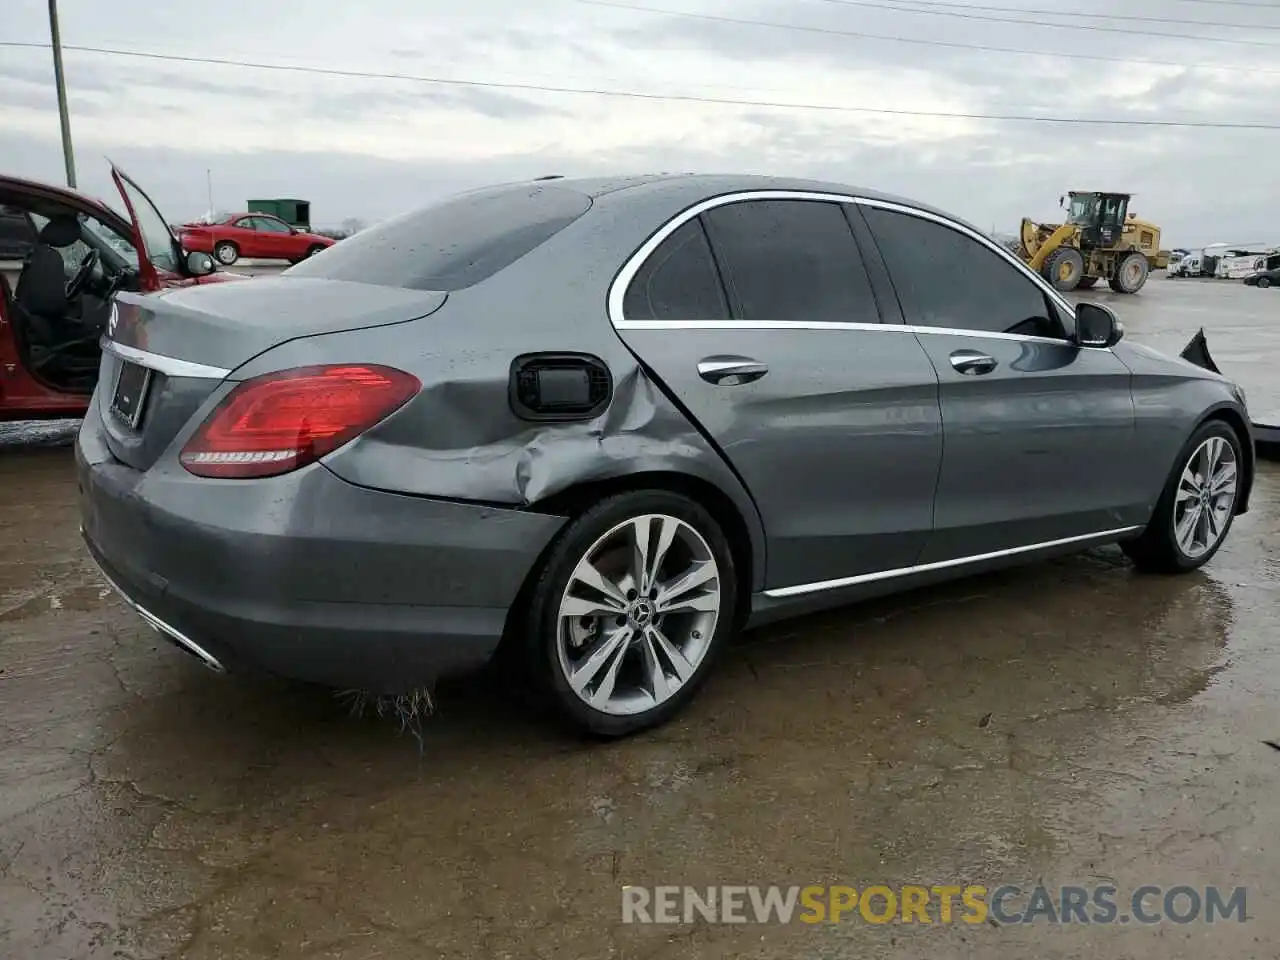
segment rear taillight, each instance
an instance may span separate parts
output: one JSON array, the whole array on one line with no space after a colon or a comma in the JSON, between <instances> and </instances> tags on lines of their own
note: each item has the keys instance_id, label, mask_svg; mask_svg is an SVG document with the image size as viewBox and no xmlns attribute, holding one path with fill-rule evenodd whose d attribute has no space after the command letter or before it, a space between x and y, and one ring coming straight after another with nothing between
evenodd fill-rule
<instances>
[{"instance_id":1,"label":"rear taillight","mask_svg":"<svg viewBox=\"0 0 1280 960\"><path fill-rule=\"evenodd\" d=\"M410 374L389 367L363 364L301 367L262 376L239 383L211 413L181 451L180 460L187 471L198 476L217 478L254 478L284 474L323 457L381 421L412 398L422 388L419 380Z\"/></svg>"}]
</instances>

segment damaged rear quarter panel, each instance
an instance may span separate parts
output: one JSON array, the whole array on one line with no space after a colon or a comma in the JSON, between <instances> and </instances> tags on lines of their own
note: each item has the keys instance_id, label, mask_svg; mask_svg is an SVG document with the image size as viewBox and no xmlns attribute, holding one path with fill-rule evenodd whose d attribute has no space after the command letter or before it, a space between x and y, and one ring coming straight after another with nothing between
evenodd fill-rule
<instances>
[{"instance_id":1,"label":"damaged rear quarter panel","mask_svg":"<svg viewBox=\"0 0 1280 960\"><path fill-rule=\"evenodd\" d=\"M593 211L542 246L482 284L450 293L444 305L429 317L392 327L319 335L290 341L261 355L234 373L237 380L295 366L340 362L382 363L414 373L423 383L422 392L392 416L323 460L326 466L349 483L397 493L535 508L540 501L578 485L652 471L682 474L714 485L737 507L752 542L752 567L758 589L765 572L763 530L754 502L724 458L649 375L617 335L607 316L607 289L622 263L675 209L646 210L643 197L598 198ZM518 418L509 405L508 385L513 358L537 352L581 352L601 358L611 369L614 387L610 405L596 418L579 422L535 423Z\"/></svg>"}]
</instances>

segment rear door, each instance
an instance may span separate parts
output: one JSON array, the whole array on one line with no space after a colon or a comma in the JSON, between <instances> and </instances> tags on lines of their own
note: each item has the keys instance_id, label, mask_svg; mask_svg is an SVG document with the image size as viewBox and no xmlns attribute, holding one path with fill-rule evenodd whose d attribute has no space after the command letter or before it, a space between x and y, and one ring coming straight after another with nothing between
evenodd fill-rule
<instances>
[{"instance_id":1,"label":"rear door","mask_svg":"<svg viewBox=\"0 0 1280 960\"><path fill-rule=\"evenodd\" d=\"M759 508L768 536L767 588L799 587L913 564L928 536L942 444L935 373L924 350L901 324L883 324L860 252L841 203L810 199L734 199L686 221L657 246L629 282L617 322L621 336L694 416L743 479Z\"/></svg>"},{"instance_id":2,"label":"rear door","mask_svg":"<svg viewBox=\"0 0 1280 960\"><path fill-rule=\"evenodd\" d=\"M1130 371L1109 349L1081 348L1069 340L1074 321L1030 275L976 236L923 215L867 205L861 207L890 272L907 324L913 326L938 375L945 440L935 511L935 531L920 562L940 562L1101 533L1137 522L1145 493L1133 462L1135 427Z\"/></svg>"}]
</instances>

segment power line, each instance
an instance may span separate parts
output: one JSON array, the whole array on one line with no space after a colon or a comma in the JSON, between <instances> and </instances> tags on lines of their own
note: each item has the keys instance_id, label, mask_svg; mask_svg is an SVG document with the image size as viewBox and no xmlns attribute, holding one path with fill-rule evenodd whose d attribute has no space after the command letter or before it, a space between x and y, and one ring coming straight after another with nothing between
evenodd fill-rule
<instances>
[{"instance_id":1,"label":"power line","mask_svg":"<svg viewBox=\"0 0 1280 960\"><path fill-rule=\"evenodd\" d=\"M1118 27L1113 27L1085 24L1065 24L1042 20L990 16L960 12L955 8L948 11L929 9L908 8L870 0L820 0L818 1L844 7L871 8L903 13L944 17L971 21L1033 25L1066 30L1178 39L1188 41L1235 44L1276 49L1277 44L1265 41L1242 38L1213 37Z\"/></svg>"},{"instance_id":2,"label":"power line","mask_svg":"<svg viewBox=\"0 0 1280 960\"><path fill-rule=\"evenodd\" d=\"M1241 70L1240 66L1231 64L1191 63L1180 61L1121 57L1091 54L1030 49L895 35L735 18L716 15L661 9L605 0L575 0L579 3L606 8L715 22L834 36L975 51L1003 53L1041 58L1049 57L1115 63L1129 65L1143 65L1208 70ZM1280 75L1280 70L1249 66L1249 71L1255 74Z\"/></svg>"},{"instance_id":3,"label":"power line","mask_svg":"<svg viewBox=\"0 0 1280 960\"><path fill-rule=\"evenodd\" d=\"M896 3L907 3L914 7L947 8L954 10L971 10L1032 15L1044 15L1079 18L1091 20L1115 20L1145 23L1166 23L1178 25L1257 30L1280 30L1280 24L1247 24L1236 22L1190 20L1174 17L1158 17L1127 15L1109 13L1105 14L1035 8L1021 8L936 2L932 0L890 0Z\"/></svg>"},{"instance_id":4,"label":"power line","mask_svg":"<svg viewBox=\"0 0 1280 960\"><path fill-rule=\"evenodd\" d=\"M1268 9L1275 10L1275 5L1269 0L1264 0L1264 2L1256 2L1256 0L1173 0L1173 2L1194 3L1198 3L1216 7L1229 6L1262 9Z\"/></svg>"},{"instance_id":5,"label":"power line","mask_svg":"<svg viewBox=\"0 0 1280 960\"><path fill-rule=\"evenodd\" d=\"M448 78L408 74L350 70L218 58L156 53L80 45L63 45L65 51L178 63L221 66L357 79L389 80L447 86L589 96L659 102L677 102L775 109L937 119L1158 128L1280 130L1280 123L1067 117L1027 114L930 111L711 97L688 94L661 94L611 89L558 86L525 83ZM0 41L0 47L48 49L49 44L32 42Z\"/></svg>"}]
</instances>

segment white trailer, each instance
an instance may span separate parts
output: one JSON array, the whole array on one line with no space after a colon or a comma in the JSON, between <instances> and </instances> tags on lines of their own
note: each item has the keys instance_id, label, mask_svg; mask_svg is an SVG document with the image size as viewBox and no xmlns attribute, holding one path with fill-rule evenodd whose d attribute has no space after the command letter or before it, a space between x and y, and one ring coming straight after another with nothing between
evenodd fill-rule
<instances>
[{"instance_id":1,"label":"white trailer","mask_svg":"<svg viewBox=\"0 0 1280 960\"><path fill-rule=\"evenodd\" d=\"M1215 273L1216 277L1222 279L1241 279L1265 268L1267 258L1265 254L1250 255L1223 256L1219 261Z\"/></svg>"}]
</instances>

